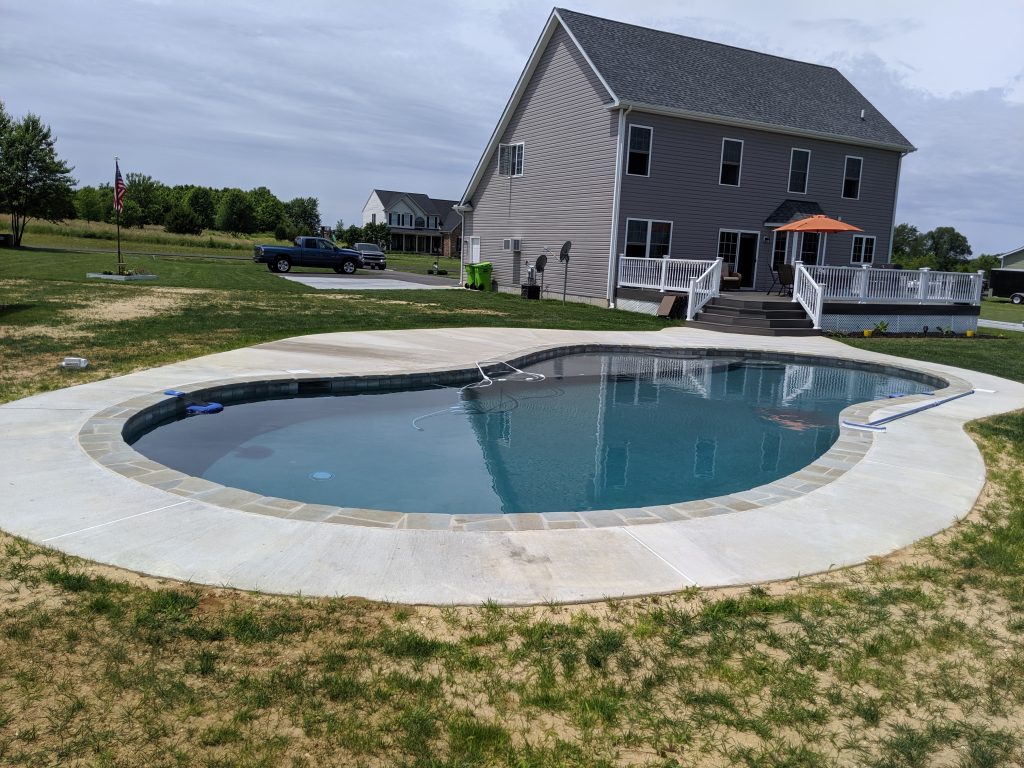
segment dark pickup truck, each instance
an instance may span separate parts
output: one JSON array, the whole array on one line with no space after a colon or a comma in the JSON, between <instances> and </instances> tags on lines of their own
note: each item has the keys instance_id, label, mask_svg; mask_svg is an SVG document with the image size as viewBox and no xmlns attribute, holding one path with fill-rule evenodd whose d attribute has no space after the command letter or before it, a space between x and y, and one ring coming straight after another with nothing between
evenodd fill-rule
<instances>
[{"instance_id":1,"label":"dark pickup truck","mask_svg":"<svg viewBox=\"0 0 1024 768\"><path fill-rule=\"evenodd\" d=\"M294 247L288 247L269 245L258 245L254 247L253 261L257 263L265 263L272 272L286 273L296 266L331 268L337 273L352 274L363 264L358 251L338 247L328 239L315 237L296 237Z\"/></svg>"}]
</instances>

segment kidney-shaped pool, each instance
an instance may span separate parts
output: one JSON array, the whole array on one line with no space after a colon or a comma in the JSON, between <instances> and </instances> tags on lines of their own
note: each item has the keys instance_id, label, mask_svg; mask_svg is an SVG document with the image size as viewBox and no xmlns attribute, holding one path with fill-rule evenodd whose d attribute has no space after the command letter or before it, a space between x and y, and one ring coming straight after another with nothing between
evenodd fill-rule
<instances>
[{"instance_id":1,"label":"kidney-shaped pool","mask_svg":"<svg viewBox=\"0 0 1024 768\"><path fill-rule=\"evenodd\" d=\"M221 414L187 417L158 425L133 441L134 449L161 464L215 482L265 495L328 505L409 512L464 514L581 511L661 505L723 495L762 485L795 472L826 452L839 435L839 411L854 403L932 391L924 380L855 367L743 357L684 357L635 352L569 354L531 365L521 374L501 365L483 367L490 377L477 384L258 401L228 405Z\"/></svg>"}]
</instances>

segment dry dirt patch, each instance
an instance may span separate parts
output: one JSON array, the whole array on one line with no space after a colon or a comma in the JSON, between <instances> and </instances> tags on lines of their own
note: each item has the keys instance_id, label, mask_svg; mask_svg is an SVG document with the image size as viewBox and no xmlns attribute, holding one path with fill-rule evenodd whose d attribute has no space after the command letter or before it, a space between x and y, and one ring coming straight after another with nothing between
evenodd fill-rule
<instances>
[{"instance_id":1,"label":"dry dirt patch","mask_svg":"<svg viewBox=\"0 0 1024 768\"><path fill-rule=\"evenodd\" d=\"M193 296L214 294L218 292L205 289L175 288L153 288L129 297L112 299L105 298L89 300L84 306L68 310L63 314L73 321L80 322L113 322L146 318L174 312L188 302Z\"/></svg>"}]
</instances>

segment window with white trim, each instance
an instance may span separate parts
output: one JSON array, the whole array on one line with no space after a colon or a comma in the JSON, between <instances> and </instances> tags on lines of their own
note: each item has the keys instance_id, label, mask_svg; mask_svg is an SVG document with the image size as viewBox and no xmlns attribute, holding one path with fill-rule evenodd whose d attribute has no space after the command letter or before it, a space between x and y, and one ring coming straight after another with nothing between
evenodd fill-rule
<instances>
[{"instance_id":1,"label":"window with white trim","mask_svg":"<svg viewBox=\"0 0 1024 768\"><path fill-rule=\"evenodd\" d=\"M516 144L499 144L498 163L498 170L499 176L521 176L523 173L523 165L524 143L518 143Z\"/></svg>"},{"instance_id":2,"label":"window with white trim","mask_svg":"<svg viewBox=\"0 0 1024 768\"><path fill-rule=\"evenodd\" d=\"M743 145L743 141L724 138L722 144L720 178L720 185L740 186Z\"/></svg>"},{"instance_id":3,"label":"window with white trim","mask_svg":"<svg viewBox=\"0 0 1024 768\"><path fill-rule=\"evenodd\" d=\"M629 140L627 164L627 175L650 176L650 162L653 134L653 129L645 126L631 125L629 131Z\"/></svg>"},{"instance_id":4,"label":"window with white trim","mask_svg":"<svg viewBox=\"0 0 1024 768\"><path fill-rule=\"evenodd\" d=\"M859 199L863 160L861 157L846 156L842 197L848 199Z\"/></svg>"},{"instance_id":5,"label":"window with white trim","mask_svg":"<svg viewBox=\"0 0 1024 768\"><path fill-rule=\"evenodd\" d=\"M793 148L791 151L791 160L789 176L788 192L798 194L806 194L808 181L810 156L811 154L809 150Z\"/></svg>"},{"instance_id":6,"label":"window with white trim","mask_svg":"<svg viewBox=\"0 0 1024 768\"><path fill-rule=\"evenodd\" d=\"M625 250L625 257L643 257L662 258L667 257L670 251L672 223L667 221L627 219Z\"/></svg>"},{"instance_id":7,"label":"window with white trim","mask_svg":"<svg viewBox=\"0 0 1024 768\"><path fill-rule=\"evenodd\" d=\"M855 264L872 264L875 244L875 237L871 236L855 235L853 239L851 262Z\"/></svg>"}]
</instances>

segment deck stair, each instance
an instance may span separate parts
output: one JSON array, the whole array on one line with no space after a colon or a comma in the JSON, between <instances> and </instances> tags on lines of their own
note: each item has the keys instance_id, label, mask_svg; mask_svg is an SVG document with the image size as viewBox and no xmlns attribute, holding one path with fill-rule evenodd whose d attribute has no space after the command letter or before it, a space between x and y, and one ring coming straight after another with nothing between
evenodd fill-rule
<instances>
[{"instance_id":1,"label":"deck stair","mask_svg":"<svg viewBox=\"0 0 1024 768\"><path fill-rule=\"evenodd\" d=\"M697 328L722 332L774 336L809 336L820 335L820 330L813 329L813 324L801 306L785 297L770 297L760 293L738 292L734 294L723 294L709 301L687 326Z\"/></svg>"}]
</instances>

